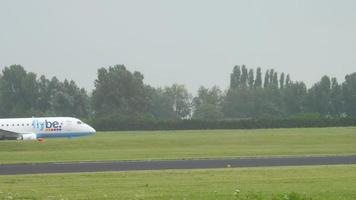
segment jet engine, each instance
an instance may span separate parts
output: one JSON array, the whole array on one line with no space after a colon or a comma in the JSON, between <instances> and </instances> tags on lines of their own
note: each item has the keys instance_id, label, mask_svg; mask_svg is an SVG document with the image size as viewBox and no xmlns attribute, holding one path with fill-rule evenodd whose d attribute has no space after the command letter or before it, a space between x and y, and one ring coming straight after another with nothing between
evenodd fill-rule
<instances>
[{"instance_id":1,"label":"jet engine","mask_svg":"<svg viewBox=\"0 0 356 200\"><path fill-rule=\"evenodd\" d=\"M22 134L19 138L19 140L36 140L37 139L37 135L35 134L30 134L32 133L28 134Z\"/></svg>"}]
</instances>

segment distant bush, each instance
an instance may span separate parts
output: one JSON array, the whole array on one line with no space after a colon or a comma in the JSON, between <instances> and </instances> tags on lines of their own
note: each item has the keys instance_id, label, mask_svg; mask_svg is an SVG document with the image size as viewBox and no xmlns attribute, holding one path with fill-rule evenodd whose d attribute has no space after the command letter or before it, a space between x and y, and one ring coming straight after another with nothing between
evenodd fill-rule
<instances>
[{"instance_id":1,"label":"distant bush","mask_svg":"<svg viewBox=\"0 0 356 200\"><path fill-rule=\"evenodd\" d=\"M119 119L112 117L113 118L106 117L108 118L97 118L92 120L91 123L97 130L104 131L127 130L189 130L212 129L251 129L274 128L292 128L315 127L333 127L356 126L356 118L349 118L343 117L338 118L316 117L298 117L288 118L252 119L230 120L215 121L197 120L192 119L186 120L166 120L140 119Z\"/></svg>"}]
</instances>

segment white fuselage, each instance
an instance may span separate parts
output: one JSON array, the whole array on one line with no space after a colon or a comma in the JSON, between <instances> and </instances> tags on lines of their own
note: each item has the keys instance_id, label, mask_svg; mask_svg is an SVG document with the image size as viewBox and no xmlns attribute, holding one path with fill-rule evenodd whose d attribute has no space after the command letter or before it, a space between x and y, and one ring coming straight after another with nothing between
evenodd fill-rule
<instances>
[{"instance_id":1,"label":"white fuselage","mask_svg":"<svg viewBox=\"0 0 356 200\"><path fill-rule=\"evenodd\" d=\"M84 123L78 119L69 117L58 117L38 118L32 117L34 118L20 118L4 119L0 119L0 129L6 131L18 133L24 135L35 134L37 139L38 138L64 137L74 137L90 135L96 132L92 127Z\"/></svg>"}]
</instances>

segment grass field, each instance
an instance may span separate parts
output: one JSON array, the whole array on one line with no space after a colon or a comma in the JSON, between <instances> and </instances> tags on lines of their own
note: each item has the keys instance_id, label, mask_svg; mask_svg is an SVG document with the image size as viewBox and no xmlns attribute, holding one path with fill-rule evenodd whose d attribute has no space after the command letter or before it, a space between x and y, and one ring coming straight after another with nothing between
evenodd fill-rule
<instances>
[{"instance_id":1,"label":"grass field","mask_svg":"<svg viewBox=\"0 0 356 200\"><path fill-rule=\"evenodd\" d=\"M131 172L96 173L88 174L65 174L43 175L8 176L0 176L0 199L47 199L51 200L64 199L121 199L130 200L149 199L156 200L163 199L195 200L236 199L236 190L240 190L239 195L243 196L251 192L258 194L260 193L263 199L271 199L273 195L294 192L310 197L314 200L351 200L356 199L356 165L350 165L348 166L329 166L295 167L263 168L239 169L198 170L141 171Z\"/></svg>"},{"instance_id":2,"label":"grass field","mask_svg":"<svg viewBox=\"0 0 356 200\"><path fill-rule=\"evenodd\" d=\"M356 127L350 127L348 128L319 128L297 129L272 129L250 130L226 130L192 131L156 131L134 132L101 132L91 137L72 139L49 139L42 143L35 141L6 141L0 142L0 163L52 162L73 161L114 160L138 160L161 159L180 159L203 158L241 157L250 156L279 156L324 155L356 154Z\"/></svg>"}]
</instances>

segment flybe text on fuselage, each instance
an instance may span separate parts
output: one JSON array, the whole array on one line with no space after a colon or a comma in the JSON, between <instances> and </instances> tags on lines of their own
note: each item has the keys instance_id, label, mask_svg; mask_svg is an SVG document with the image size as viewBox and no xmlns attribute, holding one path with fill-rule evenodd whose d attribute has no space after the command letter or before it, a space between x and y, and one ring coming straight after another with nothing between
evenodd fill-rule
<instances>
[{"instance_id":1,"label":"flybe text on fuselage","mask_svg":"<svg viewBox=\"0 0 356 200\"><path fill-rule=\"evenodd\" d=\"M62 131L62 125L64 124L57 121L50 121L48 120L42 121L35 119L34 121L33 119L32 126L33 128L39 131L44 131L48 132L55 131Z\"/></svg>"}]
</instances>

